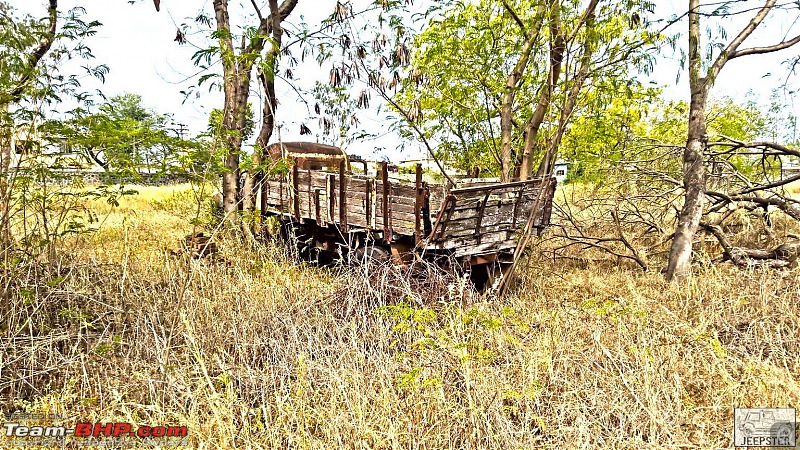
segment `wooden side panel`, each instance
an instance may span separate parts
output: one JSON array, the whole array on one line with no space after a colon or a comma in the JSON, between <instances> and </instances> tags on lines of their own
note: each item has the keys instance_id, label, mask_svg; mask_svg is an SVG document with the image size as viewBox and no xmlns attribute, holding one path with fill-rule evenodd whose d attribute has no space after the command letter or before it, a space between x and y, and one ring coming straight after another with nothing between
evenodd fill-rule
<instances>
[{"instance_id":1,"label":"wooden side panel","mask_svg":"<svg viewBox=\"0 0 800 450\"><path fill-rule=\"evenodd\" d=\"M540 196L540 192L544 189L541 205L536 213L533 226L539 229L549 224L549 213L555 188L554 181L539 179L523 182L472 186L468 188L451 190L454 199L441 214L442 219L428 241L427 248L453 250L456 257L498 252L515 248L518 241L518 234L527 223L533 208Z\"/></svg>"},{"instance_id":2,"label":"wooden side panel","mask_svg":"<svg viewBox=\"0 0 800 450\"><path fill-rule=\"evenodd\" d=\"M375 178L301 169L292 169L289 175L266 179L263 186L264 203L269 212L298 217L302 220L313 220L322 225L336 224L343 229L383 231L386 237L396 234L412 237L419 233L423 224L431 233L425 246L430 249L451 250L457 256L477 255L515 248L518 240L517 232L526 224L541 189L547 189L541 206L536 214L533 226L540 232L548 225L555 186L555 180L534 180L512 183L475 184L469 187L447 191L443 185L429 184L422 190L427 196L421 200L419 182L392 181L383 170ZM443 211L442 206L449 195L453 199ZM423 203L425 217L420 218Z\"/></svg>"}]
</instances>

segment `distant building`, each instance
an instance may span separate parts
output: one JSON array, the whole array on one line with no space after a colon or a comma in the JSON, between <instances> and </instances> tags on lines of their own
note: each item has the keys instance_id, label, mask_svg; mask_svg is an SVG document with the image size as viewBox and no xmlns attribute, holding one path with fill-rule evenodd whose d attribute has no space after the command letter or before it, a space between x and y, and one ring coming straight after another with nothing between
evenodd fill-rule
<instances>
[{"instance_id":1,"label":"distant building","mask_svg":"<svg viewBox=\"0 0 800 450\"><path fill-rule=\"evenodd\" d=\"M89 163L87 159L79 152L70 147L66 142L44 142L37 133L22 129L18 129L12 136L11 143L12 151L9 167L22 169L42 165L54 170L64 172L91 172L100 173L104 170L95 164Z\"/></svg>"},{"instance_id":2,"label":"distant building","mask_svg":"<svg viewBox=\"0 0 800 450\"><path fill-rule=\"evenodd\" d=\"M439 164L433 158L424 158L422 159L414 159L401 161L398 165L398 167L408 169L406 170L411 170L415 168L417 164L420 164L425 172L437 173L441 172L439 165L440 163L447 175L459 175L459 170L453 167L445 161L439 161Z\"/></svg>"},{"instance_id":3,"label":"distant building","mask_svg":"<svg viewBox=\"0 0 800 450\"><path fill-rule=\"evenodd\" d=\"M555 163L553 173L555 177L559 183L563 183L566 178L568 174L569 163L562 160L560 160Z\"/></svg>"},{"instance_id":4,"label":"distant building","mask_svg":"<svg viewBox=\"0 0 800 450\"><path fill-rule=\"evenodd\" d=\"M782 158L781 171L781 178L788 178L793 176L800 175L800 158L785 157Z\"/></svg>"}]
</instances>

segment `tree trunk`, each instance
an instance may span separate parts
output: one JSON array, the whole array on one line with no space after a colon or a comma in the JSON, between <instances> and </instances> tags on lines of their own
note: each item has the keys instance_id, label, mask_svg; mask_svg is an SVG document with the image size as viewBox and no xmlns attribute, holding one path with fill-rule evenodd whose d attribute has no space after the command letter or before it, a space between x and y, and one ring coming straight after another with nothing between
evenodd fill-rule
<instances>
[{"instance_id":1,"label":"tree trunk","mask_svg":"<svg viewBox=\"0 0 800 450\"><path fill-rule=\"evenodd\" d=\"M241 131L244 127L247 104L247 95L249 91L250 78L249 74L241 75L241 80L226 81L225 96L226 97L223 122L223 132L227 134L224 141L226 145L225 168L223 175L223 205L226 215L238 210L239 200L239 177L240 173L239 166L242 138Z\"/></svg>"},{"instance_id":2,"label":"tree trunk","mask_svg":"<svg viewBox=\"0 0 800 450\"><path fill-rule=\"evenodd\" d=\"M544 156L541 161L536 174L537 177L548 177L552 176L559 149L568 124L577 104L580 93L588 76L595 48L594 37L595 17L594 10L590 9L585 19L586 27L586 38L583 44L580 67L573 79L565 102L562 106L558 125L555 135L551 138ZM530 155L522 166L525 171L521 175L520 179L528 179L530 171Z\"/></svg>"},{"instance_id":3,"label":"tree trunk","mask_svg":"<svg viewBox=\"0 0 800 450\"><path fill-rule=\"evenodd\" d=\"M542 88L536 108L532 116L527 123L525 129L525 137L519 172L519 179L526 180L530 177L534 152L538 138L538 133L551 103L553 94L559 81L566 48L565 37L562 30L560 12L560 2L555 1L550 12L549 27L551 37L550 50L550 66L547 79Z\"/></svg>"},{"instance_id":4,"label":"tree trunk","mask_svg":"<svg viewBox=\"0 0 800 450\"><path fill-rule=\"evenodd\" d=\"M699 226L705 200L706 180L704 157L707 144L705 108L709 85L707 78L700 76L702 66L700 45L699 0L690 0L689 21L689 61L691 97L687 141L683 156L684 186L684 204L678 218L678 223L671 246L666 276L668 280L683 280L689 275L692 257L693 239Z\"/></svg>"},{"instance_id":5,"label":"tree trunk","mask_svg":"<svg viewBox=\"0 0 800 450\"><path fill-rule=\"evenodd\" d=\"M13 152L12 149L12 141L13 127L7 118L8 114L9 105L6 103L0 105L0 251L5 255L5 250L11 246L10 223L10 187L9 189L11 160Z\"/></svg>"},{"instance_id":6,"label":"tree trunk","mask_svg":"<svg viewBox=\"0 0 800 450\"><path fill-rule=\"evenodd\" d=\"M541 27L544 10L544 3L542 3L537 10L538 21L532 29L526 33L520 56L514 68L507 78L501 105L500 127L501 131L501 181L509 181L512 172L514 156L512 151L513 117L513 112L516 95L519 89L530 60L530 57ZM508 4L504 2L505 7L512 15L518 23L524 33L526 29L520 18Z\"/></svg>"},{"instance_id":7,"label":"tree trunk","mask_svg":"<svg viewBox=\"0 0 800 450\"><path fill-rule=\"evenodd\" d=\"M245 211L255 210L255 203L259 185L264 176L263 170L259 169L266 160L266 149L273 133L275 121L275 113L277 106L274 78L269 78L259 67L258 72L258 78L264 91L264 96L261 128L255 142L253 160L254 169L246 176L243 188L243 207Z\"/></svg>"},{"instance_id":8,"label":"tree trunk","mask_svg":"<svg viewBox=\"0 0 800 450\"><path fill-rule=\"evenodd\" d=\"M225 169L223 176L223 205L225 213L231 217L241 204L239 200L240 187L239 183L240 169L239 164L242 141L242 132L244 128L250 85L252 68L264 46L265 40L263 36L271 34L280 29L279 24L293 11L299 0L285 0L278 9L276 1L270 0L270 7L273 14L266 18L262 18L255 37L248 41L243 38L239 56L235 54L231 34L227 0L213 0L217 25L217 32L223 66L225 100L223 124L223 131L226 135L224 141L226 146Z\"/></svg>"},{"instance_id":9,"label":"tree trunk","mask_svg":"<svg viewBox=\"0 0 800 450\"><path fill-rule=\"evenodd\" d=\"M695 99L694 93L690 109L689 129L688 138L683 157L683 162L685 198L683 207L678 218L678 222L670 252L666 277L670 280L675 279L682 280L689 274L691 261L694 236L698 228L702 214L705 201L706 179L704 160L704 155L707 144L705 112L705 96Z\"/></svg>"},{"instance_id":10,"label":"tree trunk","mask_svg":"<svg viewBox=\"0 0 800 450\"><path fill-rule=\"evenodd\" d=\"M260 66L258 70L258 79L264 92L261 128L255 142L253 161L254 170L247 174L243 188L243 207L245 211L255 210L256 195L264 175L263 170L259 168L266 159L266 149L274 129L277 101L275 87L275 74L278 66L277 61L281 50L283 30L281 24L282 20L278 9L277 0L270 0L269 4L272 18L272 32L273 42L265 57L272 60L273 73L268 75L264 73Z\"/></svg>"}]
</instances>

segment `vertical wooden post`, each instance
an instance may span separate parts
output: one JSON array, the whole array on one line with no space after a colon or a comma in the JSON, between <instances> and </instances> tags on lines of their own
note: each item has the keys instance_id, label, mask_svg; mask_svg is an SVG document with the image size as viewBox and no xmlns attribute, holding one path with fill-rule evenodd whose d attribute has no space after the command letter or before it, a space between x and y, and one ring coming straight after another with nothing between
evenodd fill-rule
<instances>
[{"instance_id":1,"label":"vertical wooden post","mask_svg":"<svg viewBox=\"0 0 800 450\"><path fill-rule=\"evenodd\" d=\"M313 198L314 196L315 210L315 219L318 226L322 226L323 224L321 220L321 206L320 204L321 190L317 188L318 189L314 189L314 193Z\"/></svg>"},{"instance_id":2,"label":"vertical wooden post","mask_svg":"<svg viewBox=\"0 0 800 450\"><path fill-rule=\"evenodd\" d=\"M331 224L335 224L335 204L336 200L335 191L335 177L333 174L329 174L327 178L327 186L328 208L327 214L328 216L328 222Z\"/></svg>"},{"instance_id":3,"label":"vertical wooden post","mask_svg":"<svg viewBox=\"0 0 800 450\"><path fill-rule=\"evenodd\" d=\"M261 203L260 201L261 209L261 218L264 219L267 217L267 208L269 208L269 183L267 179L267 174L261 171Z\"/></svg>"},{"instance_id":4,"label":"vertical wooden post","mask_svg":"<svg viewBox=\"0 0 800 450\"><path fill-rule=\"evenodd\" d=\"M343 232L346 232L348 227L347 218L346 184L345 169L345 161L341 160L339 163L339 205L340 227Z\"/></svg>"},{"instance_id":5,"label":"vertical wooden post","mask_svg":"<svg viewBox=\"0 0 800 450\"><path fill-rule=\"evenodd\" d=\"M279 179L279 209L281 214L287 212L288 208L286 208L284 201L284 182L286 178L285 176L281 175Z\"/></svg>"},{"instance_id":6,"label":"vertical wooden post","mask_svg":"<svg viewBox=\"0 0 800 450\"><path fill-rule=\"evenodd\" d=\"M293 209L295 217L299 222L300 219L300 213L299 190L299 182L298 184L299 173L298 164L296 159L294 159L294 163L292 171L292 178L293 200Z\"/></svg>"},{"instance_id":7,"label":"vertical wooden post","mask_svg":"<svg viewBox=\"0 0 800 450\"><path fill-rule=\"evenodd\" d=\"M368 213L369 216L368 227L373 230L376 226L376 208L378 201L377 202L376 180L372 179L367 180L368 185L369 195L371 200L370 203L370 207Z\"/></svg>"},{"instance_id":8,"label":"vertical wooden post","mask_svg":"<svg viewBox=\"0 0 800 450\"><path fill-rule=\"evenodd\" d=\"M383 187L382 195L383 205L382 209L384 225L384 240L391 243L392 235L390 202L390 186L388 178L388 163L384 160L381 164L381 176Z\"/></svg>"},{"instance_id":9,"label":"vertical wooden post","mask_svg":"<svg viewBox=\"0 0 800 450\"><path fill-rule=\"evenodd\" d=\"M475 179L479 178L480 174L480 167L476 166L474 168L473 166L472 178L476 178Z\"/></svg>"},{"instance_id":10,"label":"vertical wooden post","mask_svg":"<svg viewBox=\"0 0 800 450\"><path fill-rule=\"evenodd\" d=\"M367 179L365 183L365 220L366 228L370 228L371 226L372 188L372 180Z\"/></svg>"},{"instance_id":11,"label":"vertical wooden post","mask_svg":"<svg viewBox=\"0 0 800 450\"><path fill-rule=\"evenodd\" d=\"M415 239L418 244L422 238L421 229L423 201L424 203L422 180L422 165L418 163L416 165L415 190L415 202L414 206L415 216Z\"/></svg>"},{"instance_id":12,"label":"vertical wooden post","mask_svg":"<svg viewBox=\"0 0 800 450\"><path fill-rule=\"evenodd\" d=\"M307 217L310 217L314 211L312 203L314 197L312 187L312 171L308 169L308 175L306 188L308 199L308 212Z\"/></svg>"}]
</instances>

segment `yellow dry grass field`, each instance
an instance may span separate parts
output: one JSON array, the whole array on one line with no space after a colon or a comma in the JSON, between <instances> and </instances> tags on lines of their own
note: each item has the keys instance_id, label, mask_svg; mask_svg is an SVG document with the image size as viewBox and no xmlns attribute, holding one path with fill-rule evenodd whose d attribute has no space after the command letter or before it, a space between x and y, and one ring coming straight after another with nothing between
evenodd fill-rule
<instances>
[{"instance_id":1,"label":"yellow dry grass field","mask_svg":"<svg viewBox=\"0 0 800 450\"><path fill-rule=\"evenodd\" d=\"M63 415L68 426L76 421L187 425L191 448L316 449L553 449L732 448L733 407L795 407L800 406L800 275L797 271L742 270L725 265L702 266L687 285L668 284L658 272L546 259L535 248L521 281L502 299L476 294L460 279L416 280L396 268L324 269L292 262L279 244L257 245L236 238L218 239L219 258L194 260L180 253L180 240L193 230L194 195L188 186L139 189L140 194L122 199L119 207L102 206L99 231L67 239L62 264L17 267L8 287L0 379L5 411Z\"/></svg>"}]
</instances>

